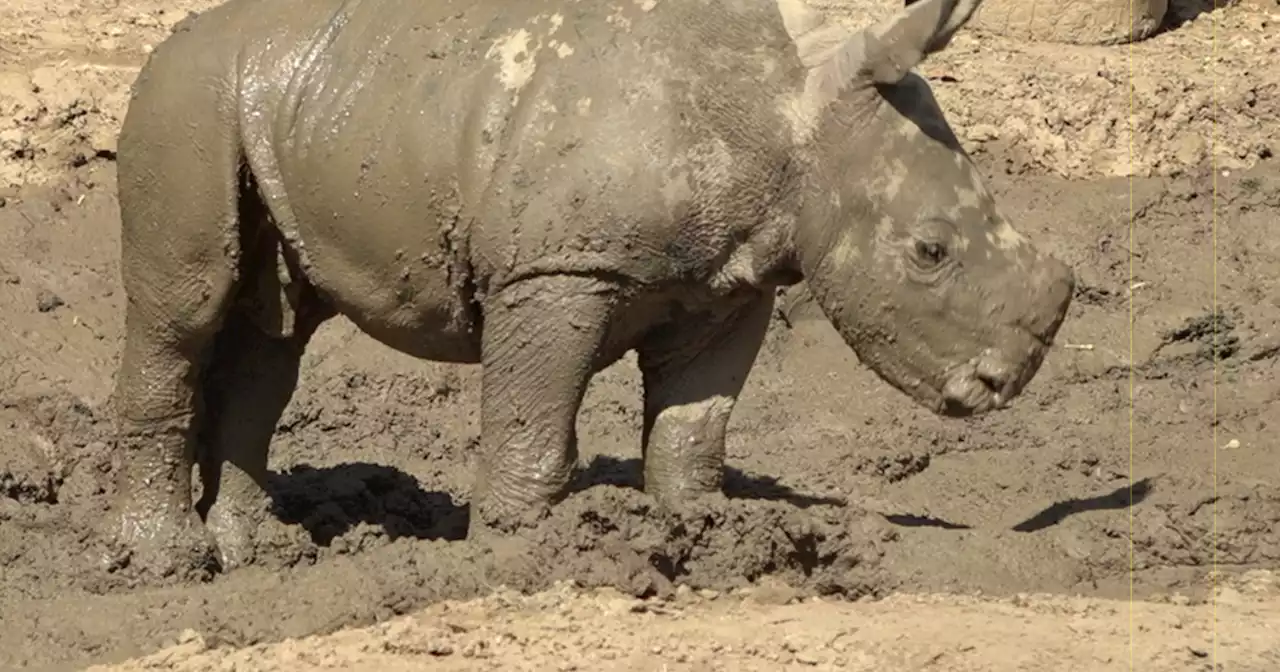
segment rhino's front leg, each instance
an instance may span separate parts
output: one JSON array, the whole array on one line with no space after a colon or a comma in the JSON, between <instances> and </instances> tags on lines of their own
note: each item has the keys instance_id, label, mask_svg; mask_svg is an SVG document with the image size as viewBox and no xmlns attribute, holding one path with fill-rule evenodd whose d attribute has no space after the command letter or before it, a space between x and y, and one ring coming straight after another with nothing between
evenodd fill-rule
<instances>
[{"instance_id":1,"label":"rhino's front leg","mask_svg":"<svg viewBox=\"0 0 1280 672\"><path fill-rule=\"evenodd\" d=\"M727 315L711 315L666 326L648 339L640 350L640 366L643 374L645 403L643 440L644 441L644 489L662 504L673 505L691 496L718 491L722 486L726 428L732 411L764 339L773 310L773 294L768 292Z\"/></svg>"},{"instance_id":2,"label":"rhino's front leg","mask_svg":"<svg viewBox=\"0 0 1280 672\"><path fill-rule=\"evenodd\" d=\"M565 490L577 460L576 416L608 328L616 287L590 277L548 276L520 281L485 300L482 345L482 382L480 466L471 504L471 536L493 529L509 529L539 517Z\"/></svg>"}]
</instances>

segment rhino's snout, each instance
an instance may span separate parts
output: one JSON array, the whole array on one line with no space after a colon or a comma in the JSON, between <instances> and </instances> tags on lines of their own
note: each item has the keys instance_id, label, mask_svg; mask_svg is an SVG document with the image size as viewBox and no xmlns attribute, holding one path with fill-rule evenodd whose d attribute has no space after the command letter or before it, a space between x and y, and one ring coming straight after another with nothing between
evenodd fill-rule
<instances>
[{"instance_id":1,"label":"rhino's snout","mask_svg":"<svg viewBox=\"0 0 1280 672\"><path fill-rule=\"evenodd\" d=\"M1009 363L1007 359L988 352L979 357L973 373L974 378L991 392L995 407L1003 406L1011 394L1017 378L1017 368Z\"/></svg>"},{"instance_id":2,"label":"rhino's snout","mask_svg":"<svg viewBox=\"0 0 1280 672\"><path fill-rule=\"evenodd\" d=\"M948 417L964 417L1004 408L1019 394L1037 371L1047 351L1047 345L1036 336L1023 329L1015 327L1004 333L1001 346L985 349L978 355L947 372L937 412Z\"/></svg>"},{"instance_id":3,"label":"rhino's snout","mask_svg":"<svg viewBox=\"0 0 1280 672\"><path fill-rule=\"evenodd\" d=\"M1030 284L1032 300L1016 322L1019 326L1025 329L1047 346L1052 343L1065 318L1074 293L1075 279L1072 269L1066 264L1048 255L1043 255L1039 261L1036 272Z\"/></svg>"},{"instance_id":4,"label":"rhino's snout","mask_svg":"<svg viewBox=\"0 0 1280 672\"><path fill-rule=\"evenodd\" d=\"M1075 281L1073 271L1064 263L1046 255L1039 260L1018 315L1002 329L998 346L985 349L982 353L950 371L943 388L938 410L940 414L953 417L969 416L1003 408L1021 392L1038 371L1049 348L1064 320L1074 292Z\"/></svg>"}]
</instances>

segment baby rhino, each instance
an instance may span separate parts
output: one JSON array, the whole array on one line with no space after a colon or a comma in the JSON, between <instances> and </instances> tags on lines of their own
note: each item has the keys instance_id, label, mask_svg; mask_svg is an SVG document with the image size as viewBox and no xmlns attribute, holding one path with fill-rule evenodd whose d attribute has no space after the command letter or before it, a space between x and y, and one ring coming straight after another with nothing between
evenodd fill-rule
<instances>
[{"instance_id":1,"label":"baby rhino","mask_svg":"<svg viewBox=\"0 0 1280 672\"><path fill-rule=\"evenodd\" d=\"M234 0L186 22L156 50L139 76L119 141L119 196L123 221L122 276L127 297L126 338L115 391L121 483L108 528L112 561L163 574L253 561L253 532L269 513L265 484L269 439L295 388L302 351L320 324L341 314L379 342L420 359L482 365L480 464L471 505L471 532L501 532L541 514L563 493L576 461L575 419L589 378L634 348L644 377L644 488L665 506L720 489L726 425L767 329L776 288L805 280L822 310L856 354L886 382L941 415L960 416L1002 408L1033 378L1068 309L1073 273L1016 232L1001 215L915 66L946 45L979 0L919 0L893 18L859 33L845 32L796 0ZM192 461L199 463L203 496L192 502Z\"/></svg>"}]
</instances>

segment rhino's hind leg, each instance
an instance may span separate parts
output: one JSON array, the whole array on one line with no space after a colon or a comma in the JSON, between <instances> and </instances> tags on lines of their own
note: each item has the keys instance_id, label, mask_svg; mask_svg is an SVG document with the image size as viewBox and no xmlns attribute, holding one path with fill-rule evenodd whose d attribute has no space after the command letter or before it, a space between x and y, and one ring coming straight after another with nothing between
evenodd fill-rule
<instances>
[{"instance_id":1,"label":"rhino's hind leg","mask_svg":"<svg viewBox=\"0 0 1280 672\"><path fill-rule=\"evenodd\" d=\"M190 332L183 334L163 325L156 307L131 303L127 312L125 344L115 389L117 472L117 499L105 523L104 540L112 547L102 561L110 566L125 566L153 577L187 578L193 573L206 574L214 569L213 546L193 508L191 475L197 420L195 390L204 339Z\"/></svg>"},{"instance_id":2,"label":"rhino's hind leg","mask_svg":"<svg viewBox=\"0 0 1280 672\"><path fill-rule=\"evenodd\" d=\"M122 132L118 179L122 222L121 275L127 301L123 350L112 399L116 421L117 501L102 522L104 540L110 548L102 560L110 566L124 566L151 577L206 575L215 565L211 541L193 506L191 474L202 411L199 389L205 362L235 293L238 272L236 167L239 155L231 130L209 120L197 123L152 102L134 102ZM203 136L190 140L190 128L202 128ZM139 85L146 94L147 79Z\"/></svg>"},{"instance_id":3,"label":"rhino's hind leg","mask_svg":"<svg viewBox=\"0 0 1280 672\"><path fill-rule=\"evenodd\" d=\"M333 314L305 285L293 313L292 328L283 332L267 333L251 312L237 308L232 311L218 336L203 387L206 417L200 443L202 448L200 462L203 491L197 506L217 544L218 557L224 572L254 561L254 534L272 510L265 486L270 442L278 421L292 397L298 378L300 361L308 341L322 321Z\"/></svg>"},{"instance_id":4,"label":"rhino's hind leg","mask_svg":"<svg viewBox=\"0 0 1280 672\"><path fill-rule=\"evenodd\" d=\"M473 537L491 530L508 530L540 516L565 490L577 461L576 417L590 378L600 360L600 348L607 333L616 287L608 282L581 276L546 276L519 281L485 300L482 340L482 384L480 466L472 497L470 531Z\"/></svg>"},{"instance_id":5,"label":"rhino's hind leg","mask_svg":"<svg viewBox=\"0 0 1280 672\"><path fill-rule=\"evenodd\" d=\"M665 326L649 336L639 350L639 364L643 375L644 395L643 456L644 464L644 489L663 505L675 505L689 497L719 491L722 485L726 429L733 409L765 337L773 309L773 293L767 292L728 315L706 314Z\"/></svg>"}]
</instances>

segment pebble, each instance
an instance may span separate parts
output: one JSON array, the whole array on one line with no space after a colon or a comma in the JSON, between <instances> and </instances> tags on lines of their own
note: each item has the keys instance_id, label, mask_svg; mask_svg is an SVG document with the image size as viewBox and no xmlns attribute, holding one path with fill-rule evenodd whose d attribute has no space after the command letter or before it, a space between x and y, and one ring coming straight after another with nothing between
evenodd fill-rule
<instances>
[{"instance_id":1,"label":"pebble","mask_svg":"<svg viewBox=\"0 0 1280 672\"><path fill-rule=\"evenodd\" d=\"M63 299L49 290L40 290L37 294L37 308L39 312L44 313L50 312L66 305Z\"/></svg>"}]
</instances>

